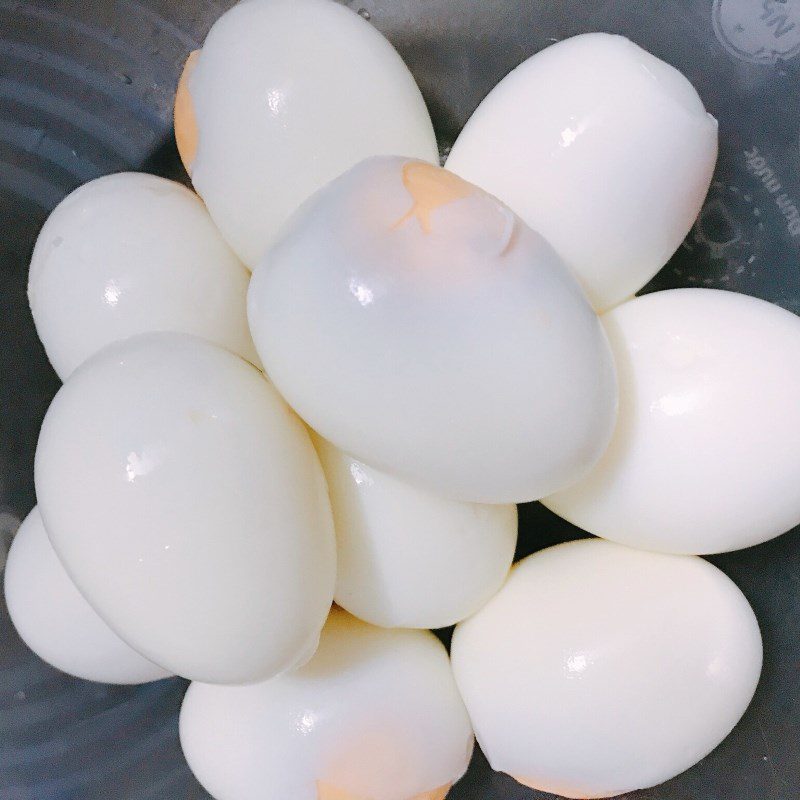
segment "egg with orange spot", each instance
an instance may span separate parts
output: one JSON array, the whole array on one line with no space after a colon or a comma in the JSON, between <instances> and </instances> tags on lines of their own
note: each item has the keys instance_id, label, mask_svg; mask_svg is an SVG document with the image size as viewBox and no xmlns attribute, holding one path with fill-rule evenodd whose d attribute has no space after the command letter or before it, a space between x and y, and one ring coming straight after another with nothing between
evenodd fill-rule
<instances>
[{"instance_id":1,"label":"egg with orange spot","mask_svg":"<svg viewBox=\"0 0 800 800\"><path fill-rule=\"evenodd\" d=\"M412 199L412 206L394 225L398 227L410 219L416 219L424 233L431 233L431 214L437 209L447 204L467 197L475 191L475 187L454 174L422 162L408 161L402 167L402 182Z\"/></svg>"},{"instance_id":2,"label":"egg with orange spot","mask_svg":"<svg viewBox=\"0 0 800 800\"><path fill-rule=\"evenodd\" d=\"M317 800L371 800L371 798L358 797L348 792L343 791L337 788L323 782L318 782L317 787ZM444 800L450 788L450 785L446 785L435 790L419 794L407 800Z\"/></svg>"},{"instance_id":3,"label":"egg with orange spot","mask_svg":"<svg viewBox=\"0 0 800 800\"><path fill-rule=\"evenodd\" d=\"M548 494L548 487L569 485L587 472L603 453L614 426L617 398L615 370L605 332L576 280L547 243L494 197L443 169L397 156L368 159L321 190L298 211L253 274L248 294L248 316L255 345L271 379L305 421L335 446L362 462L427 491L457 500L484 503L509 503L533 500Z\"/></svg>"},{"instance_id":4,"label":"egg with orange spot","mask_svg":"<svg viewBox=\"0 0 800 800\"><path fill-rule=\"evenodd\" d=\"M192 165L196 156L199 136L196 117L189 83L200 54L200 49L191 52L186 62L179 81L176 94L174 108L174 124L176 143L182 162L187 172L191 175Z\"/></svg>"},{"instance_id":5,"label":"egg with orange spot","mask_svg":"<svg viewBox=\"0 0 800 800\"><path fill-rule=\"evenodd\" d=\"M329 0L253 0L235 5L213 25L201 50L190 55L178 87L175 106L175 134L181 157L220 231L245 264L253 268L290 214L313 192L367 156L395 153L438 162L438 150L432 124L420 91L398 53L372 25L352 10Z\"/></svg>"},{"instance_id":6,"label":"egg with orange spot","mask_svg":"<svg viewBox=\"0 0 800 800\"><path fill-rule=\"evenodd\" d=\"M660 784L692 766L718 745L733 729L753 697L762 667L762 643L757 620L745 596L725 574L702 558L648 553L594 538L549 547L518 562L502 589L479 612L457 626L450 646L454 673L482 749L492 767L541 792L577 799L616 797Z\"/></svg>"},{"instance_id":7,"label":"egg with orange spot","mask_svg":"<svg viewBox=\"0 0 800 800\"><path fill-rule=\"evenodd\" d=\"M370 626L335 608L322 632L318 651L305 666L262 683L224 687L193 682L185 696L180 717L180 739L188 764L202 784L218 800L441 800L466 770L474 744L471 725L456 687L445 648L429 631L389 630Z\"/></svg>"}]
</instances>

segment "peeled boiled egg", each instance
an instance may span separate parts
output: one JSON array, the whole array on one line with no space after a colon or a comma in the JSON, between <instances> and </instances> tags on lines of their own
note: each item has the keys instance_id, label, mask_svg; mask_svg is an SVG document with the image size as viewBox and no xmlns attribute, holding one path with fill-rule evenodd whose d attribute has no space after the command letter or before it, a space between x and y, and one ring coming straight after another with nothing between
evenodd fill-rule
<instances>
[{"instance_id":1,"label":"peeled boiled egg","mask_svg":"<svg viewBox=\"0 0 800 800\"><path fill-rule=\"evenodd\" d=\"M251 361L257 360L247 325L245 302L249 274L222 239L200 199L180 184L147 174L123 173L96 179L77 189L57 206L40 232L31 262L28 293L36 327L52 365L64 380L78 365L107 344L142 332L173 331L195 334L223 346Z\"/></svg>"},{"instance_id":2,"label":"peeled boiled egg","mask_svg":"<svg viewBox=\"0 0 800 800\"><path fill-rule=\"evenodd\" d=\"M52 548L37 508L34 508L22 523L11 546L5 571L5 597L10 618L23 641L41 658L62 671L80 678L107 683L136 684L168 677L170 673L146 659L121 640L101 619L76 588Z\"/></svg>"},{"instance_id":3,"label":"peeled boiled egg","mask_svg":"<svg viewBox=\"0 0 800 800\"><path fill-rule=\"evenodd\" d=\"M659 784L692 766L724 740L747 708L757 684L763 659L758 623L745 597L721 571L698 557L646 553L595 538L544 549L516 565L503 589L478 613L457 627L452 644L453 669L479 742L491 765L530 787L570 798L599 798L615 796Z\"/></svg>"},{"instance_id":4,"label":"peeled boiled egg","mask_svg":"<svg viewBox=\"0 0 800 800\"><path fill-rule=\"evenodd\" d=\"M454 144L445 166L496 195L548 240L580 280L598 311L610 308L634 294L666 263L695 222L708 189L717 156L717 122L705 110L698 93L680 72L623 37L591 32L553 45L523 62L495 87L477 109Z\"/></svg>"},{"instance_id":5,"label":"peeled boiled egg","mask_svg":"<svg viewBox=\"0 0 800 800\"><path fill-rule=\"evenodd\" d=\"M288 217L313 192L367 156L395 153L438 162L438 149L426 105L408 69L390 43L356 12L330 0L252 0L235 5L213 25L202 48L190 57L178 88L175 107L175 129L179 150L195 186L226 239L247 265L253 268Z\"/></svg>"},{"instance_id":6,"label":"peeled boiled egg","mask_svg":"<svg viewBox=\"0 0 800 800\"><path fill-rule=\"evenodd\" d=\"M451 784L458 780L466 770L474 744L470 723L454 682L447 653L441 643L428 631L390 630L372 627L335 608L321 635L318 651L305 667L261 683L230 688L192 682L184 700L180 717L180 740L189 766L206 789L219 800L443 800Z\"/></svg>"},{"instance_id":7,"label":"peeled boiled egg","mask_svg":"<svg viewBox=\"0 0 800 800\"><path fill-rule=\"evenodd\" d=\"M709 289L680 289L645 295L620 306L602 317L615 353L620 379L620 419L610 447L593 471L578 484L543 500L549 508L580 527L610 540L645 549L679 553L712 553L740 549L771 539L800 523L800 376L792 366L800 363L800 318L776 306L750 296Z\"/></svg>"},{"instance_id":8,"label":"peeled boiled egg","mask_svg":"<svg viewBox=\"0 0 800 800\"><path fill-rule=\"evenodd\" d=\"M512 563L517 537L517 514L515 505L484 505L450 500L418 489L357 460L319 438L314 439L328 483L337 539L337 567L336 602L354 615L373 624L387 627L436 628L452 625L476 611L501 587Z\"/></svg>"},{"instance_id":9,"label":"peeled boiled egg","mask_svg":"<svg viewBox=\"0 0 800 800\"><path fill-rule=\"evenodd\" d=\"M335 545L331 513L322 470L305 429L259 371L228 351L186 334L145 334L108 347L77 369L57 394L46 415L36 451L35 479L40 511L53 546L81 592L114 631L143 655L185 677L223 684L262 680L305 660L313 653L332 599L335 576Z\"/></svg>"},{"instance_id":10,"label":"peeled boiled egg","mask_svg":"<svg viewBox=\"0 0 800 800\"><path fill-rule=\"evenodd\" d=\"M324 188L302 207L252 277L248 298L248 315L256 347L272 381L300 416L325 438L357 459L428 491L469 502L508 503L536 499L580 479L600 457L612 433L616 409L616 382L612 357L603 329L577 283L546 242L493 197L445 170L414 160L386 157L367 160Z\"/></svg>"}]
</instances>

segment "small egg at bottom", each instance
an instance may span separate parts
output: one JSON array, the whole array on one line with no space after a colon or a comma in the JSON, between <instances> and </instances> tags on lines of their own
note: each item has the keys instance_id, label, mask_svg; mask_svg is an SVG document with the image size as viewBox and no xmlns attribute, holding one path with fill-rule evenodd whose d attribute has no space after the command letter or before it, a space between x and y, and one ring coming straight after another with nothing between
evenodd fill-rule
<instances>
[{"instance_id":1,"label":"small egg at bottom","mask_svg":"<svg viewBox=\"0 0 800 800\"><path fill-rule=\"evenodd\" d=\"M320 437L312 436L327 478L337 538L337 583L334 600L350 613L376 626L410 628L439 628L452 625L478 610L501 586L512 563L517 537L517 510L514 504L486 505L455 501L420 490L353 458Z\"/></svg>"},{"instance_id":2,"label":"small egg at bottom","mask_svg":"<svg viewBox=\"0 0 800 800\"><path fill-rule=\"evenodd\" d=\"M367 625L335 607L322 633L318 651L305 666L262 683L224 687L192 682L180 713L180 740L187 760L197 779L218 800L440 800L467 769L474 743L471 726L455 684L445 648L428 630L390 630Z\"/></svg>"},{"instance_id":3,"label":"small egg at bottom","mask_svg":"<svg viewBox=\"0 0 800 800\"><path fill-rule=\"evenodd\" d=\"M143 657L124 642L106 625L77 589L56 555L48 538L38 508L34 508L23 521L10 548L5 571L5 599L11 620L23 641L41 658L56 668L76 677L99 682L122 684L136 684L162 679L172 674Z\"/></svg>"},{"instance_id":4,"label":"small egg at bottom","mask_svg":"<svg viewBox=\"0 0 800 800\"><path fill-rule=\"evenodd\" d=\"M109 175L90 181L72 192L53 210L39 234L32 257L28 282L28 298L38 333L50 361L62 381L78 366L106 345L138 334L164 330L193 334L227 348L251 362L258 363L247 323L245 302L250 274L221 237L199 196L180 184L153 175L127 172Z\"/></svg>"},{"instance_id":5,"label":"small egg at bottom","mask_svg":"<svg viewBox=\"0 0 800 800\"><path fill-rule=\"evenodd\" d=\"M745 712L758 683L762 662L762 642L756 617L742 593L721 571L699 557L668 555L640 551L594 538L551 547L518 562L503 588L484 608L456 628L451 649L454 672L481 747L493 767L538 790L581 800L616 796L662 783L689 768L721 743Z\"/></svg>"},{"instance_id":6,"label":"small egg at bottom","mask_svg":"<svg viewBox=\"0 0 800 800\"><path fill-rule=\"evenodd\" d=\"M542 500L549 509L591 533L632 547L673 553L704 554L735 550L769 540L800 524L800 354L800 317L778 306L743 294L712 289L688 288L651 293L618 306L601 317L614 353L621 388L618 422L609 447L590 473L571 486Z\"/></svg>"}]
</instances>

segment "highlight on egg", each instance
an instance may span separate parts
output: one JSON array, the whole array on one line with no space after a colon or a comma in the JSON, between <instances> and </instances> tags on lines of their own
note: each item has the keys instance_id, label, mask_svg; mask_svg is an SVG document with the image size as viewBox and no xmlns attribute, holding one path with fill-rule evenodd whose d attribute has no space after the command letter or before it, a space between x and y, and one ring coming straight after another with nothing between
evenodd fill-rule
<instances>
[{"instance_id":1,"label":"highlight on egg","mask_svg":"<svg viewBox=\"0 0 800 800\"><path fill-rule=\"evenodd\" d=\"M598 312L626 300L650 280L680 245L697 218L708 190L717 157L718 126L692 85L678 70L621 36L589 32L554 44L527 59L496 85L474 113L455 142L445 166L497 196L549 241L580 280Z\"/></svg>"},{"instance_id":2,"label":"highlight on egg","mask_svg":"<svg viewBox=\"0 0 800 800\"><path fill-rule=\"evenodd\" d=\"M800 524L800 374L788 365L800 364L800 320L795 314L754 297L712 289L675 289L638 297L602 317L616 358L620 384L620 408L618 426L608 450L586 478L543 501L554 512L590 532L633 547L676 553L715 553L749 547L779 535Z\"/></svg>"},{"instance_id":3,"label":"highlight on egg","mask_svg":"<svg viewBox=\"0 0 800 800\"><path fill-rule=\"evenodd\" d=\"M754 694L762 665L762 643L756 618L743 594L721 571L698 557L650 553L595 539L559 545L536 553L516 565L504 587L483 609L456 628L451 651L455 676L481 746L492 767L537 790L577 799L613 797L659 784L683 772L714 749L738 722Z\"/></svg>"},{"instance_id":4,"label":"highlight on egg","mask_svg":"<svg viewBox=\"0 0 800 800\"><path fill-rule=\"evenodd\" d=\"M248 315L255 344L269 377L299 415L326 439L359 460L425 490L464 502L509 503L536 499L581 479L601 456L612 434L618 398L613 360L603 329L576 281L547 243L495 198L436 166L397 157L368 159L324 188L299 210L253 275L248 294Z\"/></svg>"},{"instance_id":5,"label":"highlight on egg","mask_svg":"<svg viewBox=\"0 0 800 800\"><path fill-rule=\"evenodd\" d=\"M232 6L212 27L201 50L191 54L178 87L175 106L175 130L178 147L194 185L228 242L248 267L254 267L289 216L313 192L366 157L394 153L438 163L437 144L425 103L408 69L390 43L356 12L330 0L252 0Z\"/></svg>"},{"instance_id":6,"label":"highlight on egg","mask_svg":"<svg viewBox=\"0 0 800 800\"><path fill-rule=\"evenodd\" d=\"M170 673L146 659L120 639L102 620L77 589L53 550L36 506L23 521L12 543L5 568L4 587L6 604L10 618L19 636L36 655L57 669L79 678L100 682L120 684L136 684L167 678Z\"/></svg>"},{"instance_id":7,"label":"highlight on egg","mask_svg":"<svg viewBox=\"0 0 800 800\"><path fill-rule=\"evenodd\" d=\"M337 538L337 580L334 598L343 609L368 622L385 627L438 628L452 625L478 610L501 586L512 563L517 537L517 509L513 504L485 505L450 500L415 488L348 455L317 436L313 439L327 479Z\"/></svg>"},{"instance_id":8,"label":"highlight on egg","mask_svg":"<svg viewBox=\"0 0 800 800\"><path fill-rule=\"evenodd\" d=\"M307 660L313 654L332 599L335 577L335 544L331 512L321 467L305 428L258 370L228 351L189 335L160 333L134 337L104 349L78 369L60 389L46 414L35 457L35 479L39 508L52 544L82 594L117 635L146 657L184 677L225 684L262 680Z\"/></svg>"},{"instance_id":9,"label":"highlight on egg","mask_svg":"<svg viewBox=\"0 0 800 800\"><path fill-rule=\"evenodd\" d=\"M322 632L318 651L305 666L262 683L228 687L191 683L180 713L180 740L188 764L202 785L218 800L443 800L449 788L466 772L474 741L470 723L453 679L448 656L442 644L429 631L389 630L370 626L335 608Z\"/></svg>"},{"instance_id":10,"label":"highlight on egg","mask_svg":"<svg viewBox=\"0 0 800 800\"><path fill-rule=\"evenodd\" d=\"M119 173L88 182L67 196L50 215L38 236L29 271L28 296L36 327L50 361L63 381L77 366L106 345L133 335L155 331L173 331L197 335L227 348L253 363L258 362L247 325L245 305L249 274L223 240L198 196L176 182L141 173Z\"/></svg>"}]
</instances>

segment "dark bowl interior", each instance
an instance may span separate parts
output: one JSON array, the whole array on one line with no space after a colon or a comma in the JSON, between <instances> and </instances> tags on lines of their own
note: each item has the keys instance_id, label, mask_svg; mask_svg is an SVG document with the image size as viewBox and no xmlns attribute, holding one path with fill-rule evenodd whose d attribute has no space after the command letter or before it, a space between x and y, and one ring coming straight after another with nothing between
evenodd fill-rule
<instances>
[{"instance_id":1,"label":"dark bowl interior","mask_svg":"<svg viewBox=\"0 0 800 800\"><path fill-rule=\"evenodd\" d=\"M553 41L586 31L601 30L624 34L686 73L720 122L721 150L715 180L701 217L678 253L647 289L708 285L755 294L800 314L800 221L793 224L800 196L800 0L494 0L357 0L348 3L388 36L403 55L425 94L443 149L450 144L480 99L516 64ZM6 541L35 502L32 475L34 450L41 419L59 384L36 337L25 294L29 258L37 232L55 203L79 184L105 173L134 168L184 180L171 131L171 101L182 62L230 2L209 0L0 0L0 342L0 542ZM113 687L70 679L40 662L20 643L0 605L0 800L184 800L207 797L183 764L177 739L177 713L186 682L175 679L135 688ZM666 785L627 796L639 800L796 800L800 795L800 532L796 530L768 544L711 559L739 584L756 610L765 640L764 672L756 698L735 732L703 762ZM491 770L478 753L466 778L451 792L452 800L516 800L542 796ZM583 534L535 503L521 507L519 556Z\"/></svg>"}]
</instances>

